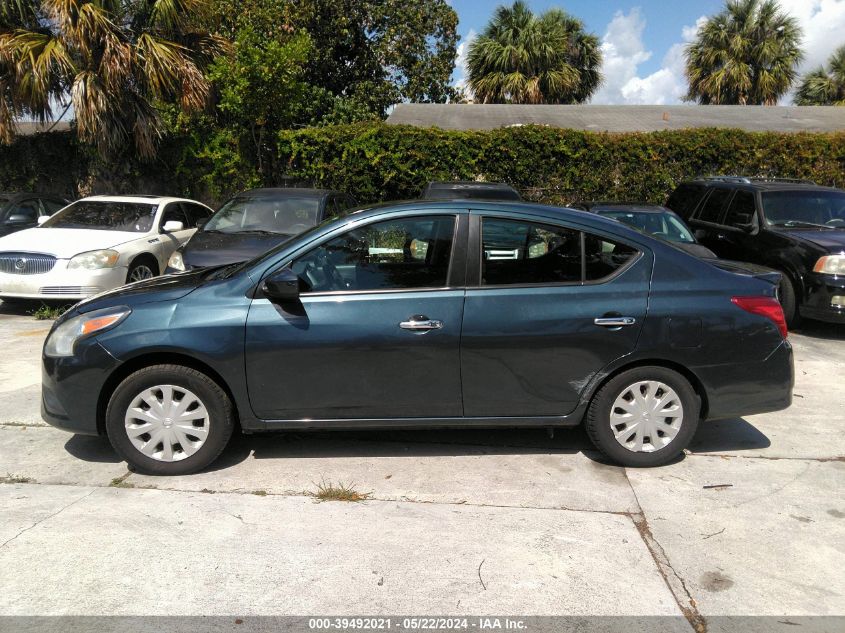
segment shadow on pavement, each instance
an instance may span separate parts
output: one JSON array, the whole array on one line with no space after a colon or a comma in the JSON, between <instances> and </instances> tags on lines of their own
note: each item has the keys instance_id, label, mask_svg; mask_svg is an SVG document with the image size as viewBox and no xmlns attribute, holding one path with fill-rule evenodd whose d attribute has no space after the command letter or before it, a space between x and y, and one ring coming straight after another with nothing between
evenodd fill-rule
<instances>
[{"instance_id":1,"label":"shadow on pavement","mask_svg":"<svg viewBox=\"0 0 845 633\"><path fill-rule=\"evenodd\" d=\"M771 444L769 438L754 426L742 418L737 419L706 421L700 423L695 436L689 448L693 453L712 452L724 452L750 450L768 448Z\"/></svg>"},{"instance_id":2,"label":"shadow on pavement","mask_svg":"<svg viewBox=\"0 0 845 633\"><path fill-rule=\"evenodd\" d=\"M107 463L118 463L122 461L113 450L107 438L81 435L72 435L65 444L65 450L71 455L86 462Z\"/></svg>"},{"instance_id":3,"label":"shadow on pavement","mask_svg":"<svg viewBox=\"0 0 845 633\"><path fill-rule=\"evenodd\" d=\"M845 341L845 325L813 321L804 320L798 328L794 330L794 333L800 335L817 339L828 340L841 340Z\"/></svg>"}]
</instances>

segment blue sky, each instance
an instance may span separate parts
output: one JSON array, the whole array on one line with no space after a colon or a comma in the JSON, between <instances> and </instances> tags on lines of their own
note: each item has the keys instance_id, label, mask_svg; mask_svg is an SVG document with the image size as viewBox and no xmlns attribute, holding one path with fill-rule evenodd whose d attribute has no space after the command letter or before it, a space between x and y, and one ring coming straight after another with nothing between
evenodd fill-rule
<instances>
[{"instance_id":1,"label":"blue sky","mask_svg":"<svg viewBox=\"0 0 845 633\"><path fill-rule=\"evenodd\" d=\"M699 22L706 16L716 13L724 6L724 0L633 0L571 0L556 2L548 0L527 0L532 9L538 12L554 6L561 8L582 20L588 30L601 38L605 61L605 84L593 98L594 103L679 103L686 87L683 77L683 47L694 36ZM807 56L804 68L814 67L823 62L838 45L845 44L845 0L780 0L781 6L798 20L805 32L804 45ZM499 2L485 2L474 0L448 0L458 13L461 42L455 80L460 85L463 74L461 62L468 41L484 28Z\"/></svg>"}]
</instances>

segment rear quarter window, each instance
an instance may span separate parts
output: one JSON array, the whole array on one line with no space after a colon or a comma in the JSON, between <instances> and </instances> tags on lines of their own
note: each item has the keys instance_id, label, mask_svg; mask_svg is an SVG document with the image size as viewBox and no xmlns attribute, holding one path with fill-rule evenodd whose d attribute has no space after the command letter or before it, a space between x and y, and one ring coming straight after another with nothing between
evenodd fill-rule
<instances>
[{"instance_id":1,"label":"rear quarter window","mask_svg":"<svg viewBox=\"0 0 845 633\"><path fill-rule=\"evenodd\" d=\"M682 184L671 194L666 204L667 207L672 210L687 221L703 196L706 188L702 185Z\"/></svg>"}]
</instances>

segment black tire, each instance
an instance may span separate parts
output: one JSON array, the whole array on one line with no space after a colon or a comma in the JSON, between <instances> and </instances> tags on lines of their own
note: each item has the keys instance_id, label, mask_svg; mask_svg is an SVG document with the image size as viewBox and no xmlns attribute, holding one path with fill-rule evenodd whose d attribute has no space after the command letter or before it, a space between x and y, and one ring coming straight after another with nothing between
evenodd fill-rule
<instances>
[{"instance_id":1,"label":"black tire","mask_svg":"<svg viewBox=\"0 0 845 633\"><path fill-rule=\"evenodd\" d=\"M622 372L604 384L594 396L589 406L585 420L586 429L593 444L604 454L618 464L628 467L646 467L659 466L670 462L679 456L688 445L694 435L698 425L701 406L699 398L690 384L682 375L670 369L657 366L647 366L632 369ZM643 381L657 381L664 384L673 390L680 400L683 410L683 415L676 435L667 445L650 452L635 452L624 447L616 440L611 425L611 409L616 401L630 386Z\"/></svg>"},{"instance_id":2,"label":"black tire","mask_svg":"<svg viewBox=\"0 0 845 633\"><path fill-rule=\"evenodd\" d=\"M126 284L131 283L134 281L138 281L141 279L135 279L136 274L143 270L149 270L153 277L143 277L146 278L151 278L159 275L159 270L157 261L152 256L142 255L133 260L127 271Z\"/></svg>"},{"instance_id":3,"label":"black tire","mask_svg":"<svg viewBox=\"0 0 845 633\"><path fill-rule=\"evenodd\" d=\"M786 273L781 272L782 278L778 290L778 298L781 304L788 329L792 330L800 325L801 318L798 310L797 295L794 283Z\"/></svg>"},{"instance_id":4,"label":"black tire","mask_svg":"<svg viewBox=\"0 0 845 633\"><path fill-rule=\"evenodd\" d=\"M111 396L106 413L106 430L108 438L116 451L136 472L152 475L181 475L194 473L208 466L217 459L228 443L236 424L233 404L223 389L206 375L193 369L178 365L155 365L135 372L121 382ZM189 390L198 397L208 412L208 433L203 444L191 455L176 461L162 461L146 455L134 446L127 433L125 416L133 400L145 390L162 385L171 385Z\"/></svg>"}]
</instances>

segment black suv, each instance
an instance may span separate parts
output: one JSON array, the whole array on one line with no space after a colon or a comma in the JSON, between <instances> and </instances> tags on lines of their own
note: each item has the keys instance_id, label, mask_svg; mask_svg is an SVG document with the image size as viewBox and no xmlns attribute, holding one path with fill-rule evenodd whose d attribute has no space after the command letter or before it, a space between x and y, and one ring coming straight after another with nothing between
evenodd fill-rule
<instances>
[{"instance_id":1,"label":"black suv","mask_svg":"<svg viewBox=\"0 0 845 633\"><path fill-rule=\"evenodd\" d=\"M692 228L698 241L715 252L719 257L756 263L775 269L783 273L779 296L789 325L797 325L800 317L836 323L845 323L845 191L816 185L808 181L718 176L702 178L682 183L671 195L666 205L681 216Z\"/></svg>"}]
</instances>

